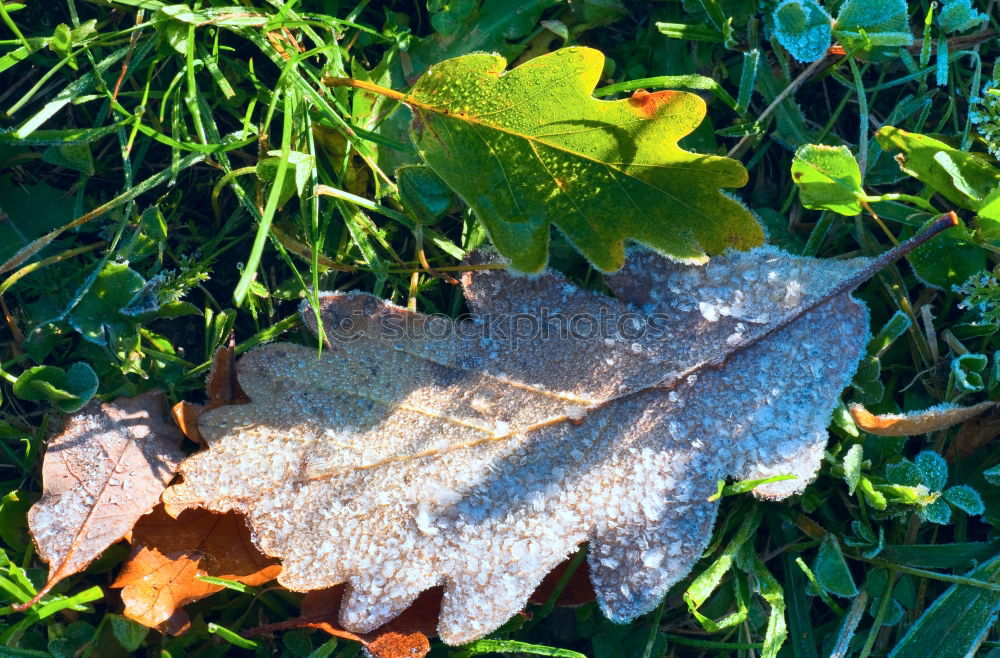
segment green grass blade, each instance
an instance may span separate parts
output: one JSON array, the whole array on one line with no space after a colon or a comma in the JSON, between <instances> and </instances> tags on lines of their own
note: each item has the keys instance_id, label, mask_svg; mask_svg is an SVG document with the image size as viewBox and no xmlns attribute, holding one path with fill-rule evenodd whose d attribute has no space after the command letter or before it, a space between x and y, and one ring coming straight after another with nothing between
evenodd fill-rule
<instances>
[{"instance_id":1,"label":"green grass blade","mask_svg":"<svg viewBox=\"0 0 1000 658\"><path fill-rule=\"evenodd\" d=\"M946 658L950 656L971 656L982 643L993 625L1000 610L1000 592L962 585L952 585L924 613L889 654L890 658L920 658L931 656ZM1000 584L1000 555L967 573L966 578Z\"/></svg>"}]
</instances>

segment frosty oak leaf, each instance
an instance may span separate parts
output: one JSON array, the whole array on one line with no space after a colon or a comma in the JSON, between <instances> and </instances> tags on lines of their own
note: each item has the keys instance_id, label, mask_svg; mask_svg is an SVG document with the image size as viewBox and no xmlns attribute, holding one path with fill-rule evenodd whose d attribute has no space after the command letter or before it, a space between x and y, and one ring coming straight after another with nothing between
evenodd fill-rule
<instances>
[{"instance_id":1,"label":"frosty oak leaf","mask_svg":"<svg viewBox=\"0 0 1000 658\"><path fill-rule=\"evenodd\" d=\"M875 259L824 261L792 256L772 247L723 254L703 266L678 265L648 251L631 251L623 270L608 279L616 299L577 288L554 272L526 279L501 270L470 272L462 277L466 298L479 323L421 315L362 293L326 294L321 303L326 349L278 343L256 349L238 361L238 378L251 403L218 408L202 415L199 429L209 448L188 458L181 467L183 481L164 492L164 501L171 514L193 507L245 513L257 547L282 561L280 584L303 592L347 583L339 623L352 632L365 633L394 618L428 587L445 586L438 631L445 642L456 644L484 636L519 610L545 575L583 542L590 542L589 569L599 604L610 620L626 621L652 608L670 586L686 574L709 540L718 503L709 500L719 479L795 474L798 478L759 486L757 495L779 499L802 490L820 465L830 413L851 377L868 340L868 312L848 294L874 270L913 247L911 242ZM519 315L548 318L553 325L571 327L573 318L611 318L612 333L557 331L520 342L491 335L485 318ZM954 217L937 222L935 232L954 224ZM315 331L316 318L308 311L303 318Z\"/></svg>"}]
</instances>

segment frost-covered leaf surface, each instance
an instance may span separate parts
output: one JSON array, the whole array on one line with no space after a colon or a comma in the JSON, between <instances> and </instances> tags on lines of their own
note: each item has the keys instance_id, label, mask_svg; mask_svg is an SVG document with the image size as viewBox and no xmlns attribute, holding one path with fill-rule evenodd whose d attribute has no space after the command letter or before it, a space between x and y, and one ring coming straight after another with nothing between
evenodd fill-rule
<instances>
[{"instance_id":1,"label":"frost-covered leaf surface","mask_svg":"<svg viewBox=\"0 0 1000 658\"><path fill-rule=\"evenodd\" d=\"M961 32L976 28L989 20L987 15L976 10L972 5L971 0L944 0L939 17L939 23L945 32Z\"/></svg>"},{"instance_id":2,"label":"frost-covered leaf surface","mask_svg":"<svg viewBox=\"0 0 1000 658\"><path fill-rule=\"evenodd\" d=\"M811 62L824 56L831 43L833 19L819 3L814 0L784 0L774 10L775 36L781 45L794 57L801 62Z\"/></svg>"},{"instance_id":3,"label":"frost-covered leaf surface","mask_svg":"<svg viewBox=\"0 0 1000 658\"><path fill-rule=\"evenodd\" d=\"M908 8L905 0L846 0L840 8L834 27L834 34L844 47L850 51L864 52L875 46L904 46L912 43L913 38L909 31Z\"/></svg>"},{"instance_id":4,"label":"frost-covered leaf surface","mask_svg":"<svg viewBox=\"0 0 1000 658\"><path fill-rule=\"evenodd\" d=\"M555 224L584 256L603 271L617 270L624 262L624 241L631 238L678 259L699 260L730 247L749 248L763 243L763 231L746 209L720 192L720 188L741 187L746 181L746 171L737 160L683 151L676 142L699 126L706 113L705 101L693 94L677 91L637 92L629 99L606 101L591 96L603 70L604 56L591 48L569 47L541 56L505 72L507 61L499 55L473 54L444 61L430 68L403 99L415 115L409 134L422 159L475 210L499 252L510 258L514 269L539 272L547 262L550 224Z\"/></svg>"},{"instance_id":5,"label":"frost-covered leaf surface","mask_svg":"<svg viewBox=\"0 0 1000 658\"><path fill-rule=\"evenodd\" d=\"M709 501L718 479L793 474L798 478L762 485L756 493L776 499L803 490L821 461L829 416L868 339L867 312L844 292L869 260L820 262L761 247L751 252L731 252L702 267L677 265L648 252L634 252L624 270L608 280L618 299L578 289L556 274L524 279L497 270L464 275L468 304L477 319L464 322L415 314L365 294L330 294L320 304L328 345L319 359L314 348L281 343L257 349L238 362L238 377L252 403L212 410L201 418L201 431L210 448L185 461L182 481L163 495L170 511L198 506L245 513L260 549L282 560L281 584L298 591L350 583L339 618L346 628L363 633L394 617L427 587L446 586L439 630L445 642L459 643L483 636L518 611L546 573L584 542L590 541L590 572L600 605L611 620L627 620L652 608L670 585L686 574L709 540L717 503ZM532 336L508 333L518 320L543 322Z\"/></svg>"},{"instance_id":6,"label":"frost-covered leaf surface","mask_svg":"<svg viewBox=\"0 0 1000 658\"><path fill-rule=\"evenodd\" d=\"M138 519L155 505L183 457L180 432L163 419L164 405L161 394L151 393L106 404L94 402L69 418L64 429L49 441L43 465L43 496L29 511L28 520L39 554L50 566L49 580L38 596L45 593L60 580L83 569L106 548L130 531Z\"/></svg>"}]
</instances>

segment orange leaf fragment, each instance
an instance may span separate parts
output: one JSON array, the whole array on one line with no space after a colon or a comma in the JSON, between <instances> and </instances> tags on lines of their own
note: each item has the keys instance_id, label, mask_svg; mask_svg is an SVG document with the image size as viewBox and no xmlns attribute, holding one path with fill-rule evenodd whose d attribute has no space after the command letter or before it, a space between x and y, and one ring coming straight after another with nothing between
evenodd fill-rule
<instances>
[{"instance_id":1,"label":"orange leaf fragment","mask_svg":"<svg viewBox=\"0 0 1000 658\"><path fill-rule=\"evenodd\" d=\"M104 550L131 530L136 521L156 504L184 455L180 447L181 433L164 419L165 406L162 394L154 392L105 404L93 402L69 417L63 430L49 440L43 464L43 496L29 511L28 520L39 554L51 566L48 582L22 609L32 606L59 581L83 569Z\"/></svg>"},{"instance_id":2,"label":"orange leaf fragment","mask_svg":"<svg viewBox=\"0 0 1000 658\"><path fill-rule=\"evenodd\" d=\"M862 429L869 433L881 436L908 436L941 430L972 419L994 406L994 402L984 402L968 407L961 407L948 403L937 405L921 411L898 414L872 414L863 405L856 403L850 405L849 410L855 423Z\"/></svg>"},{"instance_id":3,"label":"orange leaf fragment","mask_svg":"<svg viewBox=\"0 0 1000 658\"><path fill-rule=\"evenodd\" d=\"M216 514L202 510L188 510L175 519L166 514L161 504L137 522L132 535L133 551L112 586L122 588L121 596L125 606L124 615L149 627L158 627L173 634L183 632L189 625L188 616L180 607L222 590L223 586L202 581L196 576L204 575L232 580L253 586L260 585L274 579L280 570L279 564L261 554L253 545L244 519L237 513Z\"/></svg>"},{"instance_id":4,"label":"orange leaf fragment","mask_svg":"<svg viewBox=\"0 0 1000 658\"><path fill-rule=\"evenodd\" d=\"M200 433L198 426L198 421L205 406L182 400L171 407L171 415L175 423L186 437L192 441L204 447L206 444Z\"/></svg>"},{"instance_id":5,"label":"orange leaf fragment","mask_svg":"<svg viewBox=\"0 0 1000 658\"><path fill-rule=\"evenodd\" d=\"M344 629L338 620L345 592L344 584L308 592L303 599L301 613L299 618L255 628L248 635L258 635L275 631L299 628L313 628L321 630L335 637L361 643L374 658L422 658L431 650L428 636L434 634L442 603L443 588L437 587L425 591L399 616L378 628L366 633L355 633Z\"/></svg>"}]
</instances>

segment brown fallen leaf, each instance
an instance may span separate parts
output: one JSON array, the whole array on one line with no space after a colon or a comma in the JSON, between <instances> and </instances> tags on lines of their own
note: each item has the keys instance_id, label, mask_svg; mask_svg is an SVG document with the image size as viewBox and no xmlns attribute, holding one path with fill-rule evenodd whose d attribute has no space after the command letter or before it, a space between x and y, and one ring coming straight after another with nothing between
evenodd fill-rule
<instances>
[{"instance_id":1,"label":"brown fallen leaf","mask_svg":"<svg viewBox=\"0 0 1000 658\"><path fill-rule=\"evenodd\" d=\"M180 607L221 590L223 586L198 580L198 574L232 580L253 586L260 585L274 579L281 569L274 560L262 555L253 545L244 519L236 513L217 514L202 510L188 510L175 519L158 506L151 513L139 519L132 533L132 552L112 586L120 589L126 616L149 627L159 627L173 634L183 632L189 625L188 616Z\"/></svg>"},{"instance_id":2,"label":"brown fallen leaf","mask_svg":"<svg viewBox=\"0 0 1000 658\"><path fill-rule=\"evenodd\" d=\"M908 436L941 430L975 418L989 409L995 407L996 403L987 401L967 407L963 407L948 403L939 404L924 410L897 414L872 414L862 404L856 403L849 404L849 410L856 425L868 433L880 436Z\"/></svg>"},{"instance_id":3,"label":"brown fallen leaf","mask_svg":"<svg viewBox=\"0 0 1000 658\"><path fill-rule=\"evenodd\" d=\"M868 332L868 313L848 293L876 269L916 245L912 242L874 260L823 261L792 256L772 247L724 254L701 267L672 263L650 252L634 251L623 270L608 281L618 300L576 288L555 272L528 279L497 270L466 274L462 281L473 318L462 322L414 313L362 293L326 295L320 302L327 350L282 343L259 348L240 359L237 376L252 403L216 409L202 416L200 427L209 448L184 461L182 482L163 494L169 512L195 507L245 512L258 547L282 560L281 585L304 592L348 582L338 618L340 626L360 635L396 617L430 586L445 586L438 633L446 643L460 644L483 636L517 613L548 571L588 540L590 574L601 610L613 621L623 622L653 608L669 587L688 572L710 539L718 502L709 499L721 478L756 479L786 473L798 478L758 486L757 494L777 499L802 491L822 460L830 414L855 370ZM950 217L935 224L934 232L954 224ZM315 331L315 317L307 311L303 318Z\"/></svg>"},{"instance_id":4,"label":"brown fallen leaf","mask_svg":"<svg viewBox=\"0 0 1000 658\"><path fill-rule=\"evenodd\" d=\"M68 417L63 431L49 439L42 468L43 496L29 511L28 520L40 557L50 565L48 581L33 599L18 608L25 609L33 605L60 580L81 570L109 546L127 534L138 519L155 505L184 455L179 446L182 438L178 429L164 420L164 401L161 393L153 392L105 404L95 401Z\"/></svg>"}]
</instances>

